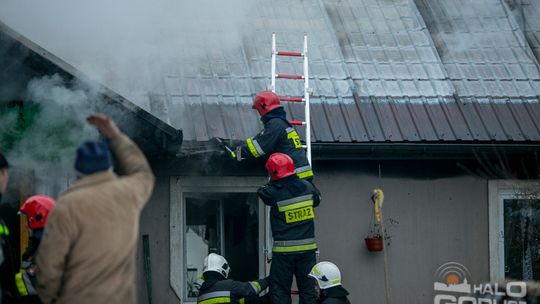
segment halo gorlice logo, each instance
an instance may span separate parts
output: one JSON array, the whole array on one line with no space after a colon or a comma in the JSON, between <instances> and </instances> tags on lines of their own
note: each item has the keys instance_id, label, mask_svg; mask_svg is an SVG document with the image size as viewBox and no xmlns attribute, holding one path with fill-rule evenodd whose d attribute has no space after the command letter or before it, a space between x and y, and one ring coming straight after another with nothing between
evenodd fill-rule
<instances>
[{"instance_id":1,"label":"halo gorlice logo","mask_svg":"<svg viewBox=\"0 0 540 304\"><path fill-rule=\"evenodd\" d=\"M437 280L434 284L434 290L438 291L451 292L455 292L469 294L472 292L471 286L468 282L467 278L471 276L467 268L461 264L453 262L449 262L444 264L438 268L435 274L435 279Z\"/></svg>"},{"instance_id":2,"label":"halo gorlice logo","mask_svg":"<svg viewBox=\"0 0 540 304\"><path fill-rule=\"evenodd\" d=\"M527 285L523 282L508 282L504 285L492 284L483 284L473 285L469 283L470 275L469 271L464 265L454 262L447 262L439 267L435 273L434 289L436 293L434 299L434 304L527 304L526 299Z\"/></svg>"}]
</instances>

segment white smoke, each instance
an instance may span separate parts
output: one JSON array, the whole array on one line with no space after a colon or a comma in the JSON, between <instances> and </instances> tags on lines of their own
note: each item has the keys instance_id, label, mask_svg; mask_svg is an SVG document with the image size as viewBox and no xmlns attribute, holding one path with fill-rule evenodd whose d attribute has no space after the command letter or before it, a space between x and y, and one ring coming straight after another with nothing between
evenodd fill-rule
<instances>
[{"instance_id":1,"label":"white smoke","mask_svg":"<svg viewBox=\"0 0 540 304\"><path fill-rule=\"evenodd\" d=\"M75 67L83 74L100 83L104 84L147 109L149 105L139 102L154 91L163 91L163 78L168 75L183 75L188 71L198 70L201 60L208 61L207 54L197 52L203 48L224 58L230 52L238 50L245 32L252 30L245 22L254 9L255 1L233 0L224 1L218 0L123 0L109 1L105 0L83 1L59 0L46 1L36 0L1 0L0 5L0 20L31 40ZM84 118L92 111L99 96L98 90L71 83L56 75L31 80L26 86L25 101L30 101L41 109L30 126L18 137L14 147L9 150L8 157L14 168L34 170L38 188L52 195L65 189L65 178L72 170L76 148L84 140L98 139L97 132L85 124ZM13 113L1 117L0 136L12 132L18 117Z\"/></svg>"},{"instance_id":2,"label":"white smoke","mask_svg":"<svg viewBox=\"0 0 540 304\"><path fill-rule=\"evenodd\" d=\"M152 1L134 0L124 0L108 1L104 0L86 1L57 0L51 1L28 0L2 0L0 4L0 19L8 25L101 83L108 85L119 93L137 102L137 95L147 95L154 91L162 91L164 75L181 75L189 70L198 69L200 60L208 60L207 55L196 52L202 48L224 53L237 50L242 41L243 34L250 29L246 24L247 16L251 14L255 2L239 0L156 0ZM138 104L146 109L145 104Z\"/></svg>"},{"instance_id":3,"label":"white smoke","mask_svg":"<svg viewBox=\"0 0 540 304\"><path fill-rule=\"evenodd\" d=\"M68 85L60 75L55 75L32 79L27 85L24 108L18 113L13 111L1 116L0 139L4 139L4 144L9 142L10 146L0 148L7 151L7 157L12 165L13 169L24 174L32 173L35 186L38 192L53 195L65 189L68 177L72 171L77 147L85 140L98 139L98 133L85 122L85 118L93 112L93 106L99 94L77 83Z\"/></svg>"}]
</instances>

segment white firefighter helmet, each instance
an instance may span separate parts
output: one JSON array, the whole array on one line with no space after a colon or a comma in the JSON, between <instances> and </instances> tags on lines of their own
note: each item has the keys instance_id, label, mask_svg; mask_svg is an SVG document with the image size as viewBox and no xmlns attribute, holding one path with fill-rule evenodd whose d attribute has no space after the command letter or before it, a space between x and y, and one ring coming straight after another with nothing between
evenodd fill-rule
<instances>
[{"instance_id":1,"label":"white firefighter helmet","mask_svg":"<svg viewBox=\"0 0 540 304\"><path fill-rule=\"evenodd\" d=\"M226 278L227 278L230 270L230 268L226 259L222 256L214 253L210 253L204 260L203 274L204 273L210 271L218 272Z\"/></svg>"},{"instance_id":2,"label":"white firefighter helmet","mask_svg":"<svg viewBox=\"0 0 540 304\"><path fill-rule=\"evenodd\" d=\"M320 262L313 267L309 275L317 280L320 289L326 289L332 287L341 285L341 275L340 271L336 265L330 262L324 261Z\"/></svg>"}]
</instances>

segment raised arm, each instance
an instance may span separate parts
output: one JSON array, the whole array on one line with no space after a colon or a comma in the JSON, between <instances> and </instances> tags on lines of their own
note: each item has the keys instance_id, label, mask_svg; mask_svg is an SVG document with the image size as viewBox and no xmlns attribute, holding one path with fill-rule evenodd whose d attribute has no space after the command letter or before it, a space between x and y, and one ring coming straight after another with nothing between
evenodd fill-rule
<instances>
[{"instance_id":1,"label":"raised arm","mask_svg":"<svg viewBox=\"0 0 540 304\"><path fill-rule=\"evenodd\" d=\"M96 127L109 141L111 150L117 160L124 175L120 179L132 190L130 191L136 198L136 202L142 205L148 200L153 189L155 179L151 169L144 155L134 142L121 132L111 118L100 114L96 114L87 118L88 122Z\"/></svg>"}]
</instances>

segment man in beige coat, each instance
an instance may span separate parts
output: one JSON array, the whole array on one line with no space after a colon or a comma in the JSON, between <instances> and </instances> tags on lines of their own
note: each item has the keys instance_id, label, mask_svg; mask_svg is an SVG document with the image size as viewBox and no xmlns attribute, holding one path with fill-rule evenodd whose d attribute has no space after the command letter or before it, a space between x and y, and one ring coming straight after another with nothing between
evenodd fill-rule
<instances>
[{"instance_id":1,"label":"man in beige coat","mask_svg":"<svg viewBox=\"0 0 540 304\"><path fill-rule=\"evenodd\" d=\"M139 216L152 191L154 183L154 176L143 154L131 140L121 132L110 118L103 115L93 115L87 119L90 124L96 127L109 142L110 148L125 175L119 177L111 169L109 152L105 143L87 142L79 148L75 167L82 176L69 189L60 195L57 206L50 215L38 253L37 260L38 293L44 303L94 304L101 303L136 303L135 289L136 273L135 257L139 231Z\"/></svg>"}]
</instances>

